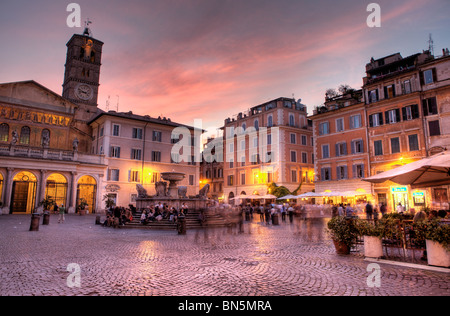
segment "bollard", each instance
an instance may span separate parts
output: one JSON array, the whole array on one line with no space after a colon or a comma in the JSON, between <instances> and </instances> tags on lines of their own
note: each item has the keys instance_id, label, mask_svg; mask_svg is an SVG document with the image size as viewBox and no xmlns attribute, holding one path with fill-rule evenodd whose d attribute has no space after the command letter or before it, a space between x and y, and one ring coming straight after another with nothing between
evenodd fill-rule
<instances>
[{"instance_id":1,"label":"bollard","mask_svg":"<svg viewBox=\"0 0 450 316\"><path fill-rule=\"evenodd\" d=\"M39 213L33 213L32 215L30 227L30 231L39 231L39 227L40 215Z\"/></svg>"},{"instance_id":2,"label":"bollard","mask_svg":"<svg viewBox=\"0 0 450 316\"><path fill-rule=\"evenodd\" d=\"M178 217L177 222L177 230L179 235L186 235L186 221L185 217Z\"/></svg>"},{"instance_id":3,"label":"bollard","mask_svg":"<svg viewBox=\"0 0 450 316\"><path fill-rule=\"evenodd\" d=\"M275 213L275 214L272 215L272 221L273 225L279 225L279 215Z\"/></svg>"},{"instance_id":4,"label":"bollard","mask_svg":"<svg viewBox=\"0 0 450 316\"><path fill-rule=\"evenodd\" d=\"M100 219L101 221L101 218L98 214L96 217L95 223L96 225L100 225L101 223Z\"/></svg>"},{"instance_id":5,"label":"bollard","mask_svg":"<svg viewBox=\"0 0 450 316\"><path fill-rule=\"evenodd\" d=\"M47 211L45 212L44 213L43 217L43 221L42 225L49 225L50 217L50 213L51 212Z\"/></svg>"}]
</instances>

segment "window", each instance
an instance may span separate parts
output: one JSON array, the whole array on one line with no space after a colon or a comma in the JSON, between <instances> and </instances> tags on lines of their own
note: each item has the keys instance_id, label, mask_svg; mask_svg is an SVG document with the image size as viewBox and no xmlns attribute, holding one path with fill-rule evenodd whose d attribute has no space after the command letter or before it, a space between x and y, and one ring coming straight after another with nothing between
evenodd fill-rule
<instances>
[{"instance_id":1,"label":"window","mask_svg":"<svg viewBox=\"0 0 450 316\"><path fill-rule=\"evenodd\" d=\"M364 152L363 145L363 140L353 140L351 144L351 148L352 154L357 154L362 153Z\"/></svg>"},{"instance_id":2,"label":"window","mask_svg":"<svg viewBox=\"0 0 450 316\"><path fill-rule=\"evenodd\" d=\"M396 96L395 91L395 87L392 83L392 85L386 86L384 88L384 95L385 99L389 99L394 97Z\"/></svg>"},{"instance_id":3,"label":"window","mask_svg":"<svg viewBox=\"0 0 450 316\"><path fill-rule=\"evenodd\" d=\"M229 146L229 153L233 153L234 151L234 143L230 143Z\"/></svg>"},{"instance_id":4,"label":"window","mask_svg":"<svg viewBox=\"0 0 450 316\"><path fill-rule=\"evenodd\" d=\"M159 181L159 174L157 172L153 172L152 174L151 172L151 183L155 183Z\"/></svg>"},{"instance_id":5,"label":"window","mask_svg":"<svg viewBox=\"0 0 450 316\"><path fill-rule=\"evenodd\" d=\"M290 143L292 144L296 144L296 134L290 134Z\"/></svg>"},{"instance_id":6,"label":"window","mask_svg":"<svg viewBox=\"0 0 450 316\"><path fill-rule=\"evenodd\" d=\"M118 146L111 146L110 149L110 157L113 158L120 158L120 147Z\"/></svg>"},{"instance_id":7,"label":"window","mask_svg":"<svg viewBox=\"0 0 450 316\"><path fill-rule=\"evenodd\" d=\"M152 161L155 162L161 162L161 152L157 151L152 151Z\"/></svg>"},{"instance_id":8,"label":"window","mask_svg":"<svg viewBox=\"0 0 450 316\"><path fill-rule=\"evenodd\" d=\"M430 84L436 81L435 74L435 69L428 69L423 72L423 76L424 84Z\"/></svg>"},{"instance_id":9,"label":"window","mask_svg":"<svg viewBox=\"0 0 450 316\"><path fill-rule=\"evenodd\" d=\"M382 140L377 140L379 141L374 141L374 148L375 156L378 156L383 155L383 151Z\"/></svg>"},{"instance_id":10,"label":"window","mask_svg":"<svg viewBox=\"0 0 450 316\"><path fill-rule=\"evenodd\" d=\"M335 145L336 153L336 157L343 156L347 155L347 143L345 142L341 142L343 143L338 143Z\"/></svg>"},{"instance_id":11,"label":"window","mask_svg":"<svg viewBox=\"0 0 450 316\"><path fill-rule=\"evenodd\" d=\"M253 141L253 148L257 148L258 146L258 138L256 137L254 137L252 143Z\"/></svg>"},{"instance_id":12,"label":"window","mask_svg":"<svg viewBox=\"0 0 450 316\"><path fill-rule=\"evenodd\" d=\"M440 124L438 120L434 121L429 121L429 136L436 136L441 135L440 130Z\"/></svg>"},{"instance_id":13,"label":"window","mask_svg":"<svg viewBox=\"0 0 450 316\"><path fill-rule=\"evenodd\" d=\"M137 139L142 139L143 131L141 128L133 128L132 133L132 138Z\"/></svg>"},{"instance_id":14,"label":"window","mask_svg":"<svg viewBox=\"0 0 450 316\"><path fill-rule=\"evenodd\" d=\"M4 123L0 125L0 142L8 142L9 136L9 125Z\"/></svg>"},{"instance_id":15,"label":"window","mask_svg":"<svg viewBox=\"0 0 450 316\"><path fill-rule=\"evenodd\" d=\"M246 146L246 141L245 140L241 140L240 143L241 144L240 148L241 150L245 150Z\"/></svg>"},{"instance_id":16,"label":"window","mask_svg":"<svg viewBox=\"0 0 450 316\"><path fill-rule=\"evenodd\" d=\"M104 127L101 127L100 129L100 133L99 137L105 136L104 135Z\"/></svg>"},{"instance_id":17,"label":"window","mask_svg":"<svg viewBox=\"0 0 450 316\"><path fill-rule=\"evenodd\" d=\"M25 126L21 128L20 138L19 142L20 144L29 145L30 143L30 133L31 131L29 127Z\"/></svg>"},{"instance_id":18,"label":"window","mask_svg":"<svg viewBox=\"0 0 450 316\"><path fill-rule=\"evenodd\" d=\"M344 131L344 119L342 118L338 118L340 119L336 119L336 132L340 132Z\"/></svg>"},{"instance_id":19,"label":"window","mask_svg":"<svg viewBox=\"0 0 450 316\"><path fill-rule=\"evenodd\" d=\"M419 118L419 108L417 104L415 104L413 105L407 106L402 108L402 115L403 121L407 121Z\"/></svg>"},{"instance_id":20,"label":"window","mask_svg":"<svg viewBox=\"0 0 450 316\"><path fill-rule=\"evenodd\" d=\"M416 134L412 135L410 135L408 136L409 144L409 151L418 151L419 149L418 139L418 135Z\"/></svg>"},{"instance_id":21,"label":"window","mask_svg":"<svg viewBox=\"0 0 450 316\"><path fill-rule=\"evenodd\" d=\"M330 158L329 149L329 145L322 145L322 158Z\"/></svg>"},{"instance_id":22,"label":"window","mask_svg":"<svg viewBox=\"0 0 450 316\"><path fill-rule=\"evenodd\" d=\"M177 164L181 163L181 161L180 154L178 153L171 153L171 163L173 163Z\"/></svg>"},{"instance_id":23,"label":"window","mask_svg":"<svg viewBox=\"0 0 450 316\"><path fill-rule=\"evenodd\" d=\"M297 162L297 152L295 151L291 151L290 154L291 158L291 162Z\"/></svg>"},{"instance_id":24,"label":"window","mask_svg":"<svg viewBox=\"0 0 450 316\"><path fill-rule=\"evenodd\" d=\"M195 179L194 175L189 175L189 185L192 186L194 185L194 181Z\"/></svg>"},{"instance_id":25,"label":"window","mask_svg":"<svg viewBox=\"0 0 450 316\"><path fill-rule=\"evenodd\" d=\"M269 116L268 117L268 121L267 125L268 127L272 127L273 125L273 116L271 115Z\"/></svg>"},{"instance_id":26,"label":"window","mask_svg":"<svg viewBox=\"0 0 450 316\"><path fill-rule=\"evenodd\" d=\"M295 119L294 115L290 114L289 117L289 126L294 127L295 127Z\"/></svg>"},{"instance_id":27,"label":"window","mask_svg":"<svg viewBox=\"0 0 450 316\"><path fill-rule=\"evenodd\" d=\"M306 146L307 144L307 139L306 135L301 135L301 141L302 145Z\"/></svg>"},{"instance_id":28,"label":"window","mask_svg":"<svg viewBox=\"0 0 450 316\"><path fill-rule=\"evenodd\" d=\"M129 182L137 182L141 181L139 179L139 171L134 170L130 170L129 173Z\"/></svg>"},{"instance_id":29,"label":"window","mask_svg":"<svg viewBox=\"0 0 450 316\"><path fill-rule=\"evenodd\" d=\"M271 145L272 143L272 136L273 135L269 134L267 136L267 145Z\"/></svg>"},{"instance_id":30,"label":"window","mask_svg":"<svg viewBox=\"0 0 450 316\"><path fill-rule=\"evenodd\" d=\"M297 181L297 171L295 170L291 170L291 182L296 183Z\"/></svg>"},{"instance_id":31,"label":"window","mask_svg":"<svg viewBox=\"0 0 450 316\"><path fill-rule=\"evenodd\" d=\"M400 109L394 109L385 112L385 120L386 124L391 124L395 123L400 122Z\"/></svg>"},{"instance_id":32,"label":"window","mask_svg":"<svg viewBox=\"0 0 450 316\"><path fill-rule=\"evenodd\" d=\"M330 181L331 179L331 168L322 168L321 171L321 180L324 181Z\"/></svg>"},{"instance_id":33,"label":"window","mask_svg":"<svg viewBox=\"0 0 450 316\"><path fill-rule=\"evenodd\" d=\"M377 113L369 116L369 126L371 127L375 127L383 125L383 117L382 113Z\"/></svg>"},{"instance_id":34,"label":"window","mask_svg":"<svg viewBox=\"0 0 450 316\"><path fill-rule=\"evenodd\" d=\"M241 185L245 185L246 181L245 183L246 177L245 172L244 172L240 174L240 177Z\"/></svg>"},{"instance_id":35,"label":"window","mask_svg":"<svg viewBox=\"0 0 450 316\"><path fill-rule=\"evenodd\" d=\"M431 97L433 98L430 98L422 100L422 101L424 116L433 115L438 114L438 110L437 106L436 97Z\"/></svg>"},{"instance_id":36,"label":"window","mask_svg":"<svg viewBox=\"0 0 450 316\"><path fill-rule=\"evenodd\" d=\"M108 169L108 181L119 181L119 177L120 171L119 169Z\"/></svg>"},{"instance_id":37,"label":"window","mask_svg":"<svg viewBox=\"0 0 450 316\"><path fill-rule=\"evenodd\" d=\"M152 136L152 140L156 142L162 142L162 132L158 131L153 131Z\"/></svg>"},{"instance_id":38,"label":"window","mask_svg":"<svg viewBox=\"0 0 450 316\"><path fill-rule=\"evenodd\" d=\"M254 122L254 127L257 132L259 129L259 122L260 121L256 120Z\"/></svg>"},{"instance_id":39,"label":"window","mask_svg":"<svg viewBox=\"0 0 450 316\"><path fill-rule=\"evenodd\" d=\"M394 138L391 138L391 152L392 154L399 153L400 151L400 141L398 137Z\"/></svg>"},{"instance_id":40,"label":"window","mask_svg":"<svg viewBox=\"0 0 450 316\"><path fill-rule=\"evenodd\" d=\"M306 152L302 152L302 163L306 164L308 163L307 154Z\"/></svg>"},{"instance_id":41,"label":"window","mask_svg":"<svg viewBox=\"0 0 450 316\"><path fill-rule=\"evenodd\" d=\"M251 154L253 155L249 158L251 159L250 161L252 165L255 165L260 163L260 159L259 154Z\"/></svg>"},{"instance_id":42,"label":"window","mask_svg":"<svg viewBox=\"0 0 450 316\"><path fill-rule=\"evenodd\" d=\"M314 164L315 162L314 158L314 154L312 154L311 157L311 164Z\"/></svg>"},{"instance_id":43,"label":"window","mask_svg":"<svg viewBox=\"0 0 450 316\"><path fill-rule=\"evenodd\" d=\"M229 175L227 178L227 185L229 186L233 186L234 184L234 177L233 175Z\"/></svg>"},{"instance_id":44,"label":"window","mask_svg":"<svg viewBox=\"0 0 450 316\"><path fill-rule=\"evenodd\" d=\"M120 125L114 124L113 125L113 136L120 136Z\"/></svg>"},{"instance_id":45,"label":"window","mask_svg":"<svg viewBox=\"0 0 450 316\"><path fill-rule=\"evenodd\" d=\"M355 164L357 165L353 165L353 178L355 178L360 179L365 177L364 166L364 164Z\"/></svg>"},{"instance_id":46,"label":"window","mask_svg":"<svg viewBox=\"0 0 450 316\"><path fill-rule=\"evenodd\" d=\"M131 159L136 160L141 160L141 156L142 150L140 149L131 149Z\"/></svg>"},{"instance_id":47,"label":"window","mask_svg":"<svg viewBox=\"0 0 450 316\"><path fill-rule=\"evenodd\" d=\"M338 166L337 169L337 180L343 180L348 178L347 167L348 166Z\"/></svg>"},{"instance_id":48,"label":"window","mask_svg":"<svg viewBox=\"0 0 450 316\"><path fill-rule=\"evenodd\" d=\"M369 103L373 103L378 101L378 89L374 89L374 90L369 91Z\"/></svg>"},{"instance_id":49,"label":"window","mask_svg":"<svg viewBox=\"0 0 450 316\"><path fill-rule=\"evenodd\" d=\"M359 113L358 115L350 116L350 129L354 129L362 127L361 115Z\"/></svg>"},{"instance_id":50,"label":"window","mask_svg":"<svg viewBox=\"0 0 450 316\"><path fill-rule=\"evenodd\" d=\"M411 84L410 80L405 80L402 85L402 90L403 94L408 94L412 92Z\"/></svg>"},{"instance_id":51,"label":"window","mask_svg":"<svg viewBox=\"0 0 450 316\"><path fill-rule=\"evenodd\" d=\"M244 155L245 156L241 156L240 160L241 166L245 166L246 160L246 156Z\"/></svg>"},{"instance_id":52,"label":"window","mask_svg":"<svg viewBox=\"0 0 450 316\"><path fill-rule=\"evenodd\" d=\"M234 160L233 159L229 159L229 168L234 168Z\"/></svg>"},{"instance_id":53,"label":"window","mask_svg":"<svg viewBox=\"0 0 450 316\"><path fill-rule=\"evenodd\" d=\"M330 133L329 128L329 122L324 122L319 125L319 135L326 135Z\"/></svg>"}]
</instances>

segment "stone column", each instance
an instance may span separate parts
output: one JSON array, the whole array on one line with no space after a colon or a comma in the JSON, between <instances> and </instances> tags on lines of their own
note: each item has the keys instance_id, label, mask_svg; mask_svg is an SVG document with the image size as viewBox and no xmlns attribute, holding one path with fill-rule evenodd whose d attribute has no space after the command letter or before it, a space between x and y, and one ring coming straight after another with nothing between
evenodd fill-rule
<instances>
[{"instance_id":1,"label":"stone column","mask_svg":"<svg viewBox=\"0 0 450 316\"><path fill-rule=\"evenodd\" d=\"M75 202L76 196L76 191L75 193L76 187L76 178L77 172L72 171L71 173L71 177L68 189L69 189L69 196L68 213L75 213L75 212L76 205L75 207L76 200Z\"/></svg>"},{"instance_id":2,"label":"stone column","mask_svg":"<svg viewBox=\"0 0 450 316\"><path fill-rule=\"evenodd\" d=\"M7 168L7 173L5 181L5 188L6 186L5 193L3 210L3 214L9 214L10 212L10 207L12 190L13 180L12 174L14 170L15 169L11 167Z\"/></svg>"},{"instance_id":3,"label":"stone column","mask_svg":"<svg viewBox=\"0 0 450 316\"><path fill-rule=\"evenodd\" d=\"M47 170L42 170L41 168L40 173L40 180L39 187L36 204L34 205L38 206L39 203L45 198L46 176Z\"/></svg>"}]
</instances>

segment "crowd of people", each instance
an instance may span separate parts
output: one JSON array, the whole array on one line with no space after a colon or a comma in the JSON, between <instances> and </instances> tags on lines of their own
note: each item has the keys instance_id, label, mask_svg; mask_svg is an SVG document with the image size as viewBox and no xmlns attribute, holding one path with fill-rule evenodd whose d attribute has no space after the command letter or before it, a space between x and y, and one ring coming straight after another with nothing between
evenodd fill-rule
<instances>
[{"instance_id":1,"label":"crowd of people","mask_svg":"<svg viewBox=\"0 0 450 316\"><path fill-rule=\"evenodd\" d=\"M133 212L134 210L132 205L129 206L131 207L126 208L117 206L107 209L106 214L106 219L103 223L102 225L106 227L113 227L124 226L127 222L131 222L133 219Z\"/></svg>"},{"instance_id":2,"label":"crowd of people","mask_svg":"<svg viewBox=\"0 0 450 316\"><path fill-rule=\"evenodd\" d=\"M176 222L179 217L185 217L188 213L188 207L184 202L179 209L173 206L169 206L168 204L160 202L146 208L142 212L140 220L142 224L146 225L150 222L160 221L167 218L171 222Z\"/></svg>"}]
</instances>

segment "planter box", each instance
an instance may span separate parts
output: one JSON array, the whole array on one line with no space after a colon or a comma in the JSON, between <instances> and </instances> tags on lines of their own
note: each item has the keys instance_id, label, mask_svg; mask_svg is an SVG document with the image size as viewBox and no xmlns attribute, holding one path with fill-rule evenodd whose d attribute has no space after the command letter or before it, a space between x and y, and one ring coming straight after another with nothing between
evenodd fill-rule
<instances>
[{"instance_id":1,"label":"planter box","mask_svg":"<svg viewBox=\"0 0 450 316\"><path fill-rule=\"evenodd\" d=\"M434 266L446 267L446 268L450 267L450 252L447 250L440 244L436 242L430 240L426 240L426 246L427 252L428 264Z\"/></svg>"},{"instance_id":2,"label":"planter box","mask_svg":"<svg viewBox=\"0 0 450 316\"><path fill-rule=\"evenodd\" d=\"M365 256L371 258L379 258L383 257L383 254L382 241L380 238L372 236L364 236L364 246Z\"/></svg>"},{"instance_id":3,"label":"planter box","mask_svg":"<svg viewBox=\"0 0 450 316\"><path fill-rule=\"evenodd\" d=\"M333 240L336 249L336 253L338 254L342 254L345 255L350 254L350 247L344 243L342 242Z\"/></svg>"}]
</instances>

